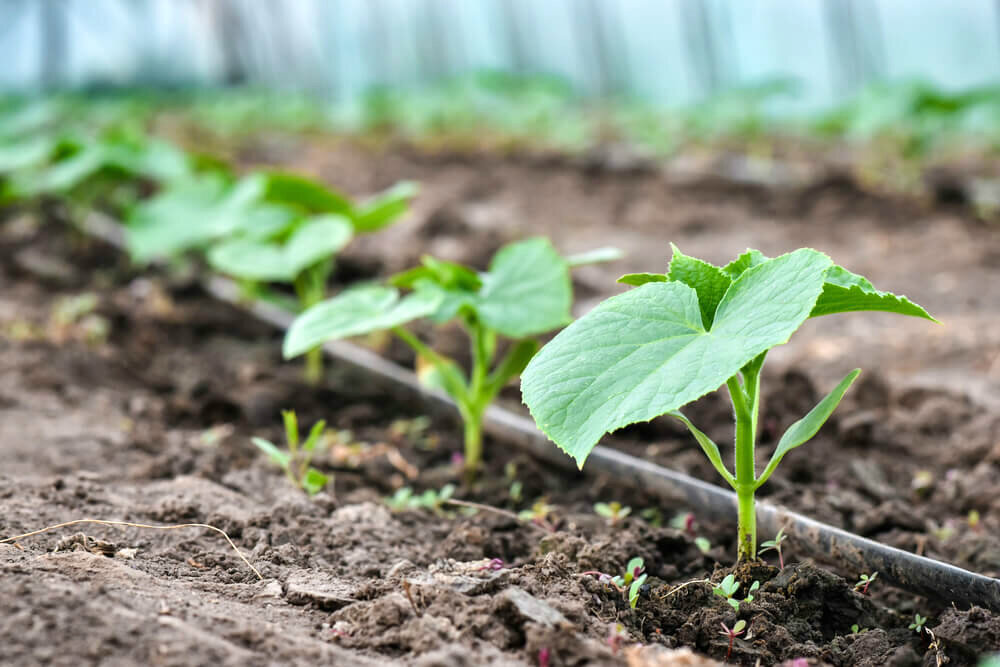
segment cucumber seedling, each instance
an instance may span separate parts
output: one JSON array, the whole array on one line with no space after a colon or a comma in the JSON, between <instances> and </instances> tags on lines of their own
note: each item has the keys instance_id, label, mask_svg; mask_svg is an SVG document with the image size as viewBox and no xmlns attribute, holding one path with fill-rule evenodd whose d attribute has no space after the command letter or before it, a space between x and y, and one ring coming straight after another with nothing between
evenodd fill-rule
<instances>
[{"instance_id":1,"label":"cucumber seedling","mask_svg":"<svg viewBox=\"0 0 1000 667\"><path fill-rule=\"evenodd\" d=\"M610 260L618 255L609 252L588 254L577 258L563 258L546 239L538 238L508 244L497 252L485 274L465 266L424 256L421 266L391 277L388 285L370 285L349 289L338 296L309 308L294 321L284 340L284 357L293 358L327 341L389 329L416 352L420 380L432 387L443 391L454 400L464 424L464 464L467 475L473 475L482 461L482 421L485 411L502 388L523 369L540 345L535 337L569 322L572 297L570 268L582 262ZM471 342L471 368L467 376L456 361L432 349L403 325L425 317L439 325L456 319L466 332ZM511 341L503 358L497 361L498 341L502 338ZM399 290L411 290L403 297Z\"/></svg>"},{"instance_id":2,"label":"cucumber seedling","mask_svg":"<svg viewBox=\"0 0 1000 667\"><path fill-rule=\"evenodd\" d=\"M811 439L824 424L860 371L853 370L817 405L784 433L764 470L757 475L755 449L761 394L761 373L768 350L787 341L808 318L851 311L880 310L934 320L924 309L903 297L875 290L868 280L834 264L827 255L812 249L800 249L772 259L752 249L722 268L683 254L675 246L667 274L629 274L619 280L636 288L606 300L558 334L529 363L522 375L522 395L540 429L581 466L602 435L628 425L668 414L687 426L716 470L735 491L738 499L738 556L741 561L757 557L755 491L766 482L786 454ZM727 469L718 446L680 411L681 407L724 385L728 390L735 417L735 474Z\"/></svg>"},{"instance_id":3,"label":"cucumber seedling","mask_svg":"<svg viewBox=\"0 0 1000 667\"><path fill-rule=\"evenodd\" d=\"M327 281L334 268L335 254L345 247L356 233L373 231L384 227L406 210L407 203L416 191L412 184L402 183L375 197L376 203L359 208L341 196L314 182L287 174L269 174L265 180L264 200L297 209L297 213L303 213L281 229L268 233L254 233L254 229L215 244L208 252L208 261L214 269L252 286L262 283L287 283L293 285L297 299L296 309L302 312L325 299ZM322 378L322 350L317 345L306 352L305 379L311 384L317 384Z\"/></svg>"},{"instance_id":4,"label":"cucumber seedling","mask_svg":"<svg viewBox=\"0 0 1000 667\"><path fill-rule=\"evenodd\" d=\"M313 425L305 441L300 444L298 421L294 411L286 410L282 412L288 451L281 449L269 441L258 437L252 438L252 442L277 465L282 468L291 483L311 496L320 492L330 480L328 476L310 465L317 445L322 437L326 424L325 420L320 420Z\"/></svg>"}]
</instances>

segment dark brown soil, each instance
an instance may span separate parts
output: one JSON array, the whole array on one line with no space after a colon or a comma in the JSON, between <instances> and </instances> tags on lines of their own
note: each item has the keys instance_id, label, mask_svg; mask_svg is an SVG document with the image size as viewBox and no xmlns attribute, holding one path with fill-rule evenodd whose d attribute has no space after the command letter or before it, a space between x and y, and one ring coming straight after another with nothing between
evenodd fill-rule
<instances>
[{"instance_id":1,"label":"dark brown soil","mask_svg":"<svg viewBox=\"0 0 1000 667\"><path fill-rule=\"evenodd\" d=\"M809 664L868 665L975 664L976 657L1000 647L1000 618L982 610L953 610L946 601L917 599L875 584L867 597L852 588L858 572L830 572L798 559L790 543L784 570L760 563L735 572L744 585L761 581L752 601L735 610L698 579L721 580L733 560L728 527L695 523L690 532L668 527L641 510L655 508L663 523L691 508L665 506L608 480L566 476L501 447L489 448L489 471L476 487L460 487L457 496L509 510L522 510L543 495L553 506L554 533L489 511L469 516L454 507L393 513L382 499L404 484L421 490L459 481L449 459L459 444L453 423L425 423L417 407L392 401L336 367L322 390L302 386L296 366L279 363L279 334L207 298L183 274L135 274L115 252L16 210L0 225L0 538L68 520L90 518L159 524L200 522L225 529L265 578L259 581L219 535L199 529L165 531L81 525L0 546L0 632L5 664L390 664L445 665L712 664L663 652L681 646L722 661L728 649L719 624L747 620L750 631L735 642L731 663L770 665L805 657ZM772 435L807 408L806 398L831 380L841 360L874 337L878 351L857 350L872 372L819 441L790 457L769 486L771 497L819 518L986 573L998 573L998 416L971 391L913 388L926 366L995 384L997 368L971 369L966 365L996 350L994 265L968 260L994 243L984 228L953 218L949 232L965 242L947 262L959 285L979 285L971 296L954 287L950 298L920 293L914 256L900 252L898 273L869 271L848 237L832 256L891 289L907 291L946 321L965 323L932 334L896 320L806 332L803 345L775 360L765 427ZM480 184L478 197L572 210L595 225L608 201L630 192L628 207L650 207L641 234L674 239L687 251L721 260L734 242L777 252L782 244L740 229L749 219L771 233L790 222L761 222L761 194L658 185L678 201L657 229L651 222L670 198L651 182L500 163L427 165L406 156L376 158L355 150L335 177L358 192L405 175L427 183L413 220L398 228L411 245L362 245L343 263L362 273L391 271L426 249L479 263L502 241L528 232L553 232L566 252L616 241L581 222L578 238L552 219L504 213L473 234L449 232L442 184L451 178L461 209L470 178ZM253 434L278 440L281 408L294 408L306 424L325 417L337 433L318 465L337 476L333 488L308 500L249 444ZM656 423L621 434L624 444L710 479L710 470L678 431ZM643 556L650 577L635 610L589 570L618 575L633 556ZM668 237L684 207L717 211L712 220L733 219L734 234L693 242L704 230ZM895 241L911 234L904 219L874 225L876 204L840 192L828 197ZM584 302L611 291L617 267L592 267L579 275ZM730 416L711 398L691 412L701 426L721 438ZM631 506L634 514L613 527L593 513L593 502L612 500ZM907 628L917 612L929 617L936 642ZM916 471L932 473L926 489L914 489ZM513 477L523 485L523 501L507 492ZM806 373L800 359L827 349ZM970 509L981 512L977 530L965 523ZM711 541L707 555L694 544L696 534ZM952 535L932 531L952 521Z\"/></svg>"}]
</instances>

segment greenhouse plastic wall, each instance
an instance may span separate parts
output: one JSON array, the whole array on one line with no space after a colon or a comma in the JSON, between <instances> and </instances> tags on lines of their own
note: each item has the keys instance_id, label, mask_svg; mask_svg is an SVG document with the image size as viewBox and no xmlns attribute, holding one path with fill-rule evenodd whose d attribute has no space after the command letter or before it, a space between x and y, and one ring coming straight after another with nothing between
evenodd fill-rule
<instances>
[{"instance_id":1,"label":"greenhouse plastic wall","mask_svg":"<svg viewBox=\"0 0 1000 667\"><path fill-rule=\"evenodd\" d=\"M3 0L0 4L0 42L7 57L0 71L0 88L6 92L81 86L258 84L288 86L346 100L376 85L414 86L454 74L485 68L559 75L589 96L633 96L660 104L684 104L725 89L780 75L801 82L799 93L783 102L790 108L817 108L836 103L870 80L918 77L955 89L991 82L1000 68L1000 4L994 0L820 0L798 3L774 0L306 0L265 2L254 0Z\"/></svg>"}]
</instances>

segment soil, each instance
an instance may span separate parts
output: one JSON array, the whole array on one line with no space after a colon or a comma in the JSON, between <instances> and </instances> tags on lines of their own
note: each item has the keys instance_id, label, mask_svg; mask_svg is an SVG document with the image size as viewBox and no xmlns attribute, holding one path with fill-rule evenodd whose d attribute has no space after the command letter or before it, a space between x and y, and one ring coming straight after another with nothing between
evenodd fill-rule
<instances>
[{"instance_id":1,"label":"soil","mask_svg":"<svg viewBox=\"0 0 1000 667\"><path fill-rule=\"evenodd\" d=\"M459 445L455 424L427 420L416 406L394 401L335 366L320 390L302 385L297 366L279 362L279 334L206 297L185 272L135 272L120 255L33 211L12 211L0 222L0 538L87 517L151 524L207 523L226 531L264 578L259 580L220 535L201 529L156 530L83 524L0 545L0 634L6 664L386 664L449 665L713 664L728 654L719 623L749 622L728 660L736 664L925 665L966 665L1000 646L1000 616L914 597L875 583L865 596L853 587L859 573L824 569L785 548L785 568L759 562L732 571L731 528L695 521L690 530L670 527L669 520L692 509L666 505L606 479L567 475L496 445L487 448L488 470L476 486L462 485L450 455ZM940 209L918 210L831 186L812 193L762 193L710 183L675 185L656 175L607 173L497 159L452 160L338 144L305 145L293 166L321 174L355 193L369 192L405 176L424 183L414 214L385 240L365 239L341 260L341 278L389 273L428 251L481 266L499 243L530 233L550 233L566 253L613 243L630 251L628 270L664 270L671 239L687 252L721 262L750 244L772 254L799 245L819 246L841 263L928 306L946 325L858 316L811 325L772 361L763 448L844 370L863 364L867 378L817 442L794 453L765 488L772 499L826 521L987 574L1000 573L999 414L988 393L1000 382L999 273L996 231ZM294 407L305 425L323 417L335 432L317 465L336 477L332 487L310 499L296 489L249 442L253 435L280 441L280 411ZM490 510L469 515L454 506L393 512L383 500L401 486L437 488L458 483L457 497L510 511L525 509L542 496L555 508L543 527ZM710 480L712 470L674 427L655 422L619 433L620 444ZM649 577L634 611L615 588L588 571L619 575L631 557L643 557ZM576 274L581 309L612 292L624 265L587 267ZM737 611L700 580L729 574L761 586ZM730 415L711 397L690 412L709 435L724 438ZM615 525L593 513L593 503L615 499L635 509ZM929 617L930 635L908 628L916 612ZM514 479L522 484L521 501L508 491ZM449 333L438 344L458 345ZM707 554L694 542L709 539Z\"/></svg>"}]
</instances>

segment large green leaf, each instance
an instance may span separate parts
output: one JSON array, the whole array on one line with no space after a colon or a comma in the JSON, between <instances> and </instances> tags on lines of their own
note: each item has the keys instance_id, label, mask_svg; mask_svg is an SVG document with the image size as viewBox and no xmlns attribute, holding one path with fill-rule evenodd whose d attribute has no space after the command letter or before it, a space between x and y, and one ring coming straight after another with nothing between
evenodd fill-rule
<instances>
[{"instance_id":1,"label":"large green leaf","mask_svg":"<svg viewBox=\"0 0 1000 667\"><path fill-rule=\"evenodd\" d=\"M221 243L211 248L208 254L209 263L218 271L240 278L253 281L292 282L304 270L322 260L330 257L343 248L351 239L354 230L348 219L335 215L326 215L306 220L284 242L236 238Z\"/></svg>"},{"instance_id":2,"label":"large green leaf","mask_svg":"<svg viewBox=\"0 0 1000 667\"><path fill-rule=\"evenodd\" d=\"M340 339L398 326L433 313L438 307L441 294L428 292L415 292L402 298L396 288L371 285L350 289L332 299L320 303L306 310L296 319L286 333L283 348L285 359L297 356L329 340Z\"/></svg>"},{"instance_id":3,"label":"large green leaf","mask_svg":"<svg viewBox=\"0 0 1000 667\"><path fill-rule=\"evenodd\" d=\"M635 422L646 421L677 409L722 385L761 352L787 341L793 332L807 319L822 289L829 258L815 250L801 249L747 269L732 284L719 304L711 330L704 328L696 290L680 282L650 283L609 299L560 333L534 357L522 375L523 398L541 429L581 465L603 434Z\"/></svg>"},{"instance_id":4,"label":"large green leaf","mask_svg":"<svg viewBox=\"0 0 1000 667\"><path fill-rule=\"evenodd\" d=\"M784 456L791 450L807 442L814 436L833 413L848 389L860 373L860 369L856 369L847 374L843 380L805 416L791 425L782 436L768 464L756 482L757 487L766 482Z\"/></svg>"},{"instance_id":5,"label":"large green leaf","mask_svg":"<svg viewBox=\"0 0 1000 667\"><path fill-rule=\"evenodd\" d=\"M924 318L937 322L927 311L904 296L898 296L891 293L876 290L870 281L839 266L834 266L828 269L823 290L810 316L815 317L838 313L860 311L881 311Z\"/></svg>"},{"instance_id":6,"label":"large green leaf","mask_svg":"<svg viewBox=\"0 0 1000 667\"><path fill-rule=\"evenodd\" d=\"M286 207L260 203L262 185L259 179L253 178L244 179L234 187L229 187L221 177L214 175L196 180L180 182L136 207L129 217L127 235L129 247L134 259L139 262L146 262L156 257L169 257L190 249L207 245L213 240L239 232L244 236L256 239L269 238L286 227L296 215Z\"/></svg>"},{"instance_id":7,"label":"large green leaf","mask_svg":"<svg viewBox=\"0 0 1000 667\"><path fill-rule=\"evenodd\" d=\"M732 283L732 279L720 269L702 260L684 255L675 245L671 244L673 255L667 275L668 280L681 282L693 288L697 293L703 322L706 328L710 328L714 319L716 310L726 292Z\"/></svg>"},{"instance_id":8,"label":"large green leaf","mask_svg":"<svg viewBox=\"0 0 1000 667\"><path fill-rule=\"evenodd\" d=\"M494 256L488 272L482 276L483 284L475 304L475 309L484 324L498 333L511 338L520 338L540 334L562 326L571 320L572 288L568 264L547 239L539 238L508 244Z\"/></svg>"},{"instance_id":9,"label":"large green leaf","mask_svg":"<svg viewBox=\"0 0 1000 667\"><path fill-rule=\"evenodd\" d=\"M39 136L14 141L0 145L0 175L36 166L45 162L51 155L56 146L57 142L53 137Z\"/></svg>"}]
</instances>

